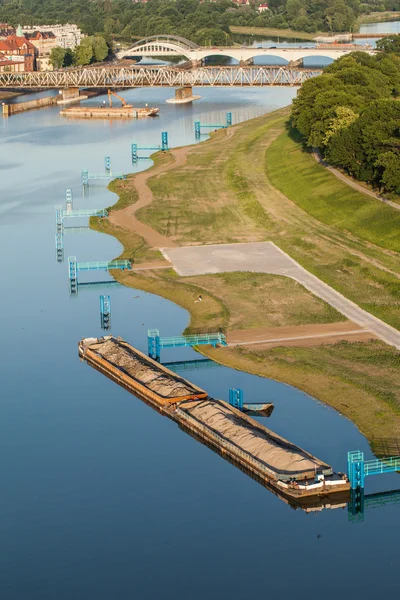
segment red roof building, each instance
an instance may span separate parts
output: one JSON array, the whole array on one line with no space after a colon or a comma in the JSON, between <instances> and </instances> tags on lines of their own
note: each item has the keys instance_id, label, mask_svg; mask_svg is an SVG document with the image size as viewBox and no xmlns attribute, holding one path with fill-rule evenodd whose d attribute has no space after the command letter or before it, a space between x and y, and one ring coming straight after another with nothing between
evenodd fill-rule
<instances>
[{"instance_id":1,"label":"red roof building","mask_svg":"<svg viewBox=\"0 0 400 600\"><path fill-rule=\"evenodd\" d=\"M24 71L34 71L36 68L36 58L38 54L38 51L32 43L24 37L14 34L0 41L0 53L2 53L7 60L19 60L15 57L23 57L24 61Z\"/></svg>"}]
</instances>

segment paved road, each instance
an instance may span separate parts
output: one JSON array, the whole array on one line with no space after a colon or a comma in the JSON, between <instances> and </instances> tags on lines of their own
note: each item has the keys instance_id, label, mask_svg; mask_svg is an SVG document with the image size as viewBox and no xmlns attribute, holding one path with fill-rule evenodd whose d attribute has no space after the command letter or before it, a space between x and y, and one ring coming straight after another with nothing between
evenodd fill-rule
<instances>
[{"instance_id":1,"label":"paved road","mask_svg":"<svg viewBox=\"0 0 400 600\"><path fill-rule=\"evenodd\" d=\"M212 245L169 248L162 248L163 255L172 262L177 273L183 276L239 271L260 272L287 276L297 281L314 294L328 303L352 321L374 333L379 338L387 343L400 349L400 332L364 310L310 273L279 248L273 242L262 242L258 243Z\"/></svg>"}]
</instances>

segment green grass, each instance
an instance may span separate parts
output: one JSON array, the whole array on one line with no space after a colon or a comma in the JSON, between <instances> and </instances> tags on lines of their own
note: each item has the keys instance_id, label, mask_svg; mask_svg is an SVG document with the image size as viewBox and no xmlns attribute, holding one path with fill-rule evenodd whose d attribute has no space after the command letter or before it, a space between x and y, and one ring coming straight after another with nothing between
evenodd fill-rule
<instances>
[{"instance_id":1,"label":"green grass","mask_svg":"<svg viewBox=\"0 0 400 600\"><path fill-rule=\"evenodd\" d=\"M312 40L319 35L330 35L326 32L320 32L310 33L302 31L295 31L291 29L282 29L263 27L237 26L230 26L230 31L235 34L278 37L295 39L299 41L304 40Z\"/></svg>"},{"instance_id":2,"label":"green grass","mask_svg":"<svg viewBox=\"0 0 400 600\"><path fill-rule=\"evenodd\" d=\"M229 330L287 326L293 326L310 324L334 323L346 320L344 316L320 299L314 296L300 284L286 277L259 273L236 272L211 275L204 275L191 277L186 280L199 286L221 300L230 314L229 325Z\"/></svg>"},{"instance_id":3,"label":"green grass","mask_svg":"<svg viewBox=\"0 0 400 600\"><path fill-rule=\"evenodd\" d=\"M244 347L221 349L201 348L201 353L225 365L281 381L288 382L327 403L354 421L368 439L372 441L379 438L400 439L400 352L378 340L366 343L356 343L340 342L336 344L314 347L278 347L267 350L257 350Z\"/></svg>"},{"instance_id":4,"label":"green grass","mask_svg":"<svg viewBox=\"0 0 400 600\"><path fill-rule=\"evenodd\" d=\"M141 237L135 234L110 223L107 218L91 217L89 222L92 229L98 232L113 236L123 245L123 252L116 258L121 259L127 259L132 261L136 264L153 260L159 260L163 258L161 252L160 252L149 247Z\"/></svg>"},{"instance_id":5,"label":"green grass","mask_svg":"<svg viewBox=\"0 0 400 600\"><path fill-rule=\"evenodd\" d=\"M120 210L132 205L137 201L138 197L136 190L132 184L131 186L131 181L132 177L130 176L125 180L115 179L108 184L108 189L115 194L117 194L118 198L117 202L108 208L108 212Z\"/></svg>"},{"instance_id":6,"label":"green grass","mask_svg":"<svg viewBox=\"0 0 400 600\"><path fill-rule=\"evenodd\" d=\"M271 144L266 153L266 166L268 177L273 185L309 214L324 223L354 234L379 246L398 252L400 251L400 212L347 186L337 179L322 166L318 164L310 153L303 151L300 142L292 138L289 132L284 132Z\"/></svg>"}]
</instances>

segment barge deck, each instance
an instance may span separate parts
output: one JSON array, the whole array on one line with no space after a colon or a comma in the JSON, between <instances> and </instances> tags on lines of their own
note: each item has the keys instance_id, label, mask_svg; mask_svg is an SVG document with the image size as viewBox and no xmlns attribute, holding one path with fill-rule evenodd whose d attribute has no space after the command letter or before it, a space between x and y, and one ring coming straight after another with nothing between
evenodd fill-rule
<instances>
[{"instance_id":1,"label":"barge deck","mask_svg":"<svg viewBox=\"0 0 400 600\"><path fill-rule=\"evenodd\" d=\"M156 117L159 111L159 108L146 108L124 107L117 108L85 106L86 107L73 107L64 109L60 111L60 116L75 118L103 118L133 119L147 117Z\"/></svg>"},{"instance_id":2,"label":"barge deck","mask_svg":"<svg viewBox=\"0 0 400 600\"><path fill-rule=\"evenodd\" d=\"M179 424L181 428L213 449L259 481L280 497L300 506L324 499L334 497L347 498L351 486L344 475L333 473L332 467L267 428L249 416L224 401L212 398L203 390L142 353L120 338L106 336L102 338L85 338L79 344L79 354L82 359ZM336 504L329 500L328 505Z\"/></svg>"}]
</instances>

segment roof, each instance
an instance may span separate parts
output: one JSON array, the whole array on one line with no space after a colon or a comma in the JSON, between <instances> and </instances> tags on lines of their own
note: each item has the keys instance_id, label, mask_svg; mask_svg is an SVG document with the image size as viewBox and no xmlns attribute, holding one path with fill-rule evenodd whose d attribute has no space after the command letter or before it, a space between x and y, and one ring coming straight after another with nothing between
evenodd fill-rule
<instances>
[{"instance_id":1,"label":"roof","mask_svg":"<svg viewBox=\"0 0 400 600\"><path fill-rule=\"evenodd\" d=\"M36 32L29 33L25 33L25 37L29 40L50 39L55 39L56 37L53 32L48 32L34 31Z\"/></svg>"},{"instance_id":2,"label":"roof","mask_svg":"<svg viewBox=\"0 0 400 600\"><path fill-rule=\"evenodd\" d=\"M19 37L16 35L11 35L4 40L0 40L0 50L4 50L8 51L23 48L24 46L28 49L35 51L36 49L34 45L30 41L24 37Z\"/></svg>"}]
</instances>

